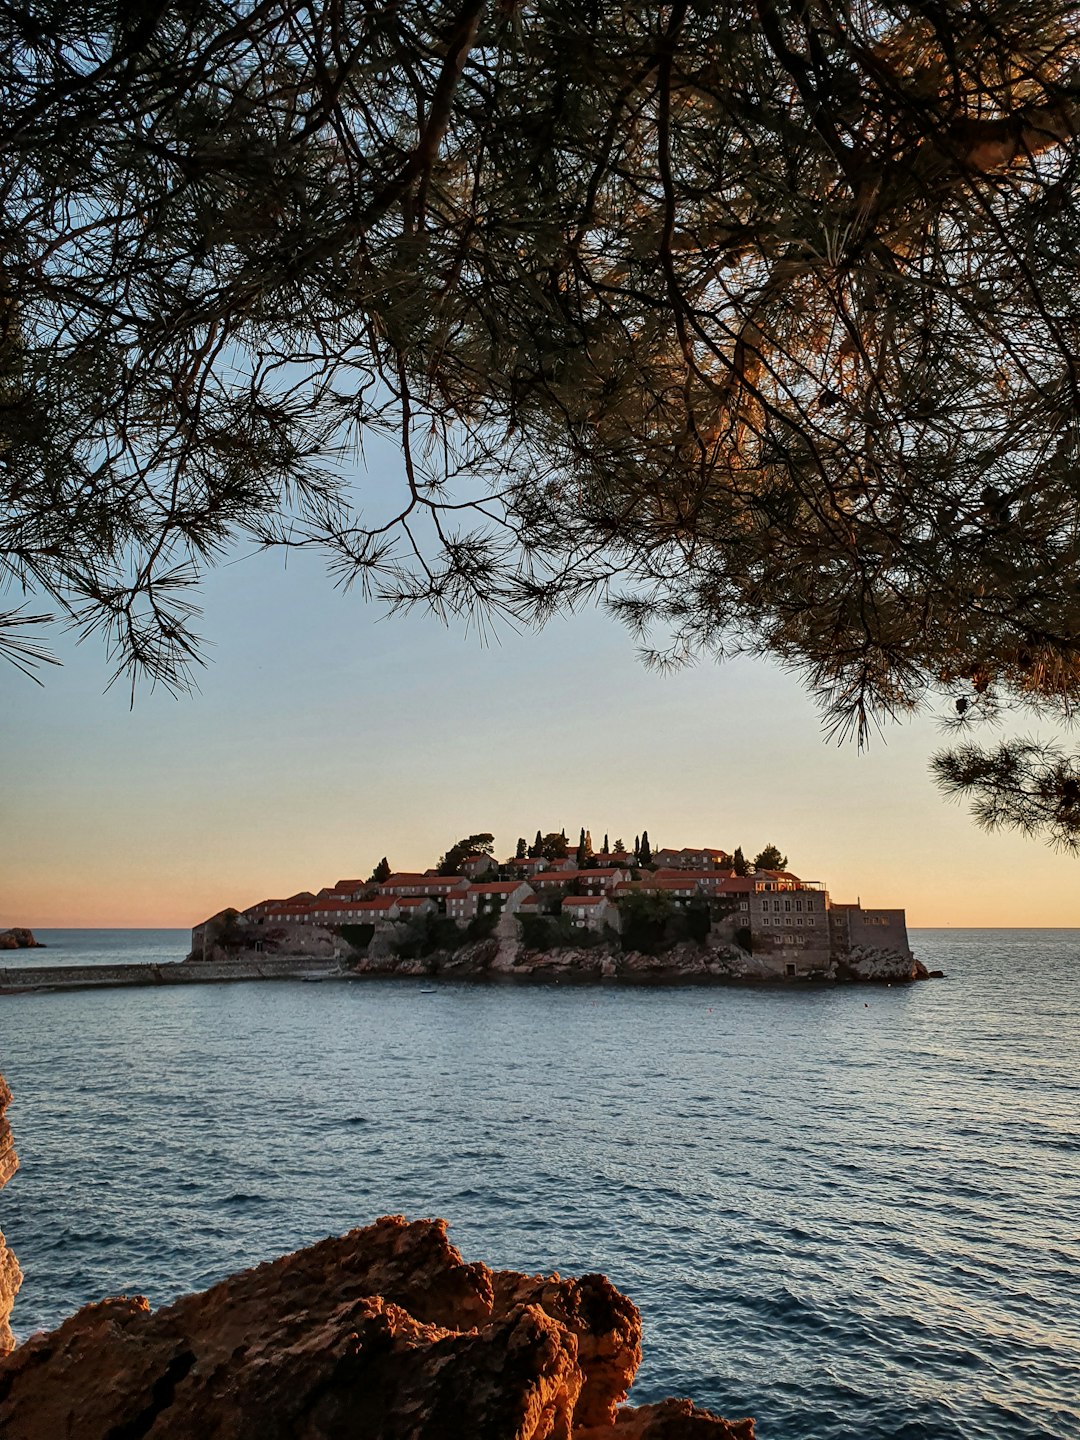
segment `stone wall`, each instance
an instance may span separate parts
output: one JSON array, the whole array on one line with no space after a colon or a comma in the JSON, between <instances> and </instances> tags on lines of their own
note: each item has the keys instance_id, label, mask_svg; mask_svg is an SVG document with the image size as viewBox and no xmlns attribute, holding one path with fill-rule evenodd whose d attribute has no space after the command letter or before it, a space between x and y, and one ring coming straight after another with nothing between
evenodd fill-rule
<instances>
[{"instance_id":1,"label":"stone wall","mask_svg":"<svg viewBox=\"0 0 1080 1440\"><path fill-rule=\"evenodd\" d=\"M243 958L206 963L190 961L159 965L134 964L110 966L52 966L0 967L0 991L11 990L99 988L301 978L311 974L325 975L335 969L332 958L307 955L274 956L248 953Z\"/></svg>"},{"instance_id":2,"label":"stone wall","mask_svg":"<svg viewBox=\"0 0 1080 1440\"><path fill-rule=\"evenodd\" d=\"M8 1322L14 1299L22 1280L22 1273L11 1251L7 1248L3 1232L0 1230L0 1356L7 1353L14 1347L14 1340ZM14 1174L18 1164L9 1124L4 1115L11 1100L11 1092L0 1074L0 1190Z\"/></svg>"}]
</instances>

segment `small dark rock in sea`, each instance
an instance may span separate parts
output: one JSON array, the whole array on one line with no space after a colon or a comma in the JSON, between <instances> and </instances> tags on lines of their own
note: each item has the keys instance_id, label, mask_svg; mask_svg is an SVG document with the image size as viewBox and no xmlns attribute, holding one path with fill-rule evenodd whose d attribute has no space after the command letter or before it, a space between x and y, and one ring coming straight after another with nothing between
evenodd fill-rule
<instances>
[{"instance_id":1,"label":"small dark rock in sea","mask_svg":"<svg viewBox=\"0 0 1080 1440\"><path fill-rule=\"evenodd\" d=\"M46 948L42 943L36 940L31 930L24 928L13 928L0 933L0 950L11 950L29 948Z\"/></svg>"}]
</instances>

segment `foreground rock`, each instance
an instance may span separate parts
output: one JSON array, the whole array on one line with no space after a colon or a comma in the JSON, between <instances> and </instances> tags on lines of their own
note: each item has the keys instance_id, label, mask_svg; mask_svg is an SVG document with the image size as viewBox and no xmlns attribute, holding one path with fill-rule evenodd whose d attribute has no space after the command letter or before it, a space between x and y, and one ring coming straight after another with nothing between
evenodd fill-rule
<instances>
[{"instance_id":1,"label":"foreground rock","mask_svg":"<svg viewBox=\"0 0 1080 1440\"><path fill-rule=\"evenodd\" d=\"M599 1275L573 1280L528 1276L465 1263L446 1237L445 1222L386 1217L373 1225L258 1267L152 1313L144 1299L114 1299L86 1307L50 1334L34 1336L0 1363L0 1433L8 1440L51 1440L62 1435L87 1440L198 1440L213 1435L234 1440L541 1440L753 1440L753 1421L730 1423L681 1401L619 1410L640 1360L640 1318L634 1305Z\"/></svg>"},{"instance_id":2,"label":"foreground rock","mask_svg":"<svg viewBox=\"0 0 1080 1440\"><path fill-rule=\"evenodd\" d=\"M0 1230L0 1357L12 1349L14 1342L9 1323L9 1318L14 1300L22 1282L22 1273L11 1251L7 1248L3 1232ZM0 1190L10 1180L17 1167L18 1163L12 1140L10 1126L5 1116L12 1097L2 1075L0 1075Z\"/></svg>"},{"instance_id":3,"label":"foreground rock","mask_svg":"<svg viewBox=\"0 0 1080 1440\"><path fill-rule=\"evenodd\" d=\"M31 930L24 928L12 928L0 933L0 950L13 950L29 948L46 948L42 942L37 941Z\"/></svg>"}]
</instances>

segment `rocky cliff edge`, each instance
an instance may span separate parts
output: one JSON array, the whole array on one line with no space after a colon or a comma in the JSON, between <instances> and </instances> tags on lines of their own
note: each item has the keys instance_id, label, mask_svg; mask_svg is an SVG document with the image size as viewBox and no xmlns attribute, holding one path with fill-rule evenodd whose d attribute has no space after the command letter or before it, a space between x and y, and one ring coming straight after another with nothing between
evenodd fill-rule
<instances>
[{"instance_id":1,"label":"rocky cliff edge","mask_svg":"<svg viewBox=\"0 0 1080 1440\"><path fill-rule=\"evenodd\" d=\"M8 1440L49 1440L72 1434L83 1440L201 1440L210 1434L240 1440L562 1440L753 1440L753 1421L729 1422L681 1400L619 1409L640 1361L641 1324L637 1308L600 1274L574 1279L532 1276L464 1263L441 1220L407 1221L398 1215L236 1275L213 1287L153 1312L144 1298L113 1299L87 1306L50 1333L34 1336L0 1362L0 1433Z\"/></svg>"},{"instance_id":2,"label":"rocky cliff edge","mask_svg":"<svg viewBox=\"0 0 1080 1440\"><path fill-rule=\"evenodd\" d=\"M7 1248L3 1232L0 1230L0 1357L12 1350L14 1341L8 1322L15 1296L21 1284L22 1273L11 1251ZM0 1190L10 1180L18 1165L9 1123L6 1118L6 1111L12 1097L3 1077L0 1075Z\"/></svg>"}]
</instances>

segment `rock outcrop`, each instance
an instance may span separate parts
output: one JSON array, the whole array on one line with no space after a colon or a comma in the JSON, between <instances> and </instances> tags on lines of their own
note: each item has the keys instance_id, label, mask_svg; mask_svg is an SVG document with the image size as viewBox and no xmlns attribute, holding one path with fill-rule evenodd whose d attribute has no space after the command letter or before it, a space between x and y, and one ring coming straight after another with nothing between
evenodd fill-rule
<instances>
[{"instance_id":1,"label":"rock outcrop","mask_svg":"<svg viewBox=\"0 0 1080 1440\"><path fill-rule=\"evenodd\" d=\"M6 1354L13 1348L14 1340L8 1323L14 1299L22 1282L22 1273L12 1252L7 1248L3 1232L0 1230L0 1357ZM18 1164L6 1111L12 1097L2 1075L0 1075L0 1190L4 1187L14 1174Z\"/></svg>"},{"instance_id":2,"label":"rock outcrop","mask_svg":"<svg viewBox=\"0 0 1080 1440\"><path fill-rule=\"evenodd\" d=\"M855 947L837 967L839 978L866 982L889 983L903 983L930 978L930 973L925 966L908 952L866 947Z\"/></svg>"},{"instance_id":3,"label":"rock outcrop","mask_svg":"<svg viewBox=\"0 0 1080 1440\"><path fill-rule=\"evenodd\" d=\"M0 932L0 950L12 950L30 948L47 948L36 939L31 930L17 927Z\"/></svg>"},{"instance_id":4,"label":"rock outcrop","mask_svg":"<svg viewBox=\"0 0 1080 1440\"><path fill-rule=\"evenodd\" d=\"M85 1307L50 1334L34 1336L0 1363L0 1433L8 1440L49 1440L69 1434L87 1440L200 1440L209 1434L238 1440L561 1440L753 1440L753 1421L730 1423L682 1401L618 1410L640 1359L640 1318L634 1305L599 1275L574 1280L491 1271L483 1264L466 1264L447 1239L445 1222L385 1217L374 1225L257 1267L152 1313L145 1299L116 1299Z\"/></svg>"}]
</instances>

